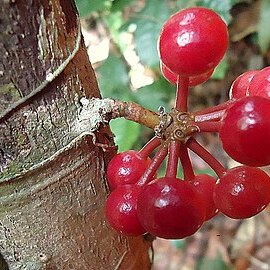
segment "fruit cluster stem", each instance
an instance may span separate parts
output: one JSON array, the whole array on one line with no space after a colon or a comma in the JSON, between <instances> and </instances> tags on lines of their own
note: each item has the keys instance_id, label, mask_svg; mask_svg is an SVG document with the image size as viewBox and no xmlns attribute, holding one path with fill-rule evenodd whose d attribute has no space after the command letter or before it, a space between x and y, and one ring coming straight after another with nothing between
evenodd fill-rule
<instances>
[{"instance_id":1,"label":"fruit cluster stem","mask_svg":"<svg viewBox=\"0 0 270 270\"><path fill-rule=\"evenodd\" d=\"M195 177L193 168L186 145L181 145L181 149L179 157L180 157L180 161L182 166L184 178L184 180L189 180L189 181L194 179L194 177Z\"/></svg>"},{"instance_id":2,"label":"fruit cluster stem","mask_svg":"<svg viewBox=\"0 0 270 270\"><path fill-rule=\"evenodd\" d=\"M175 109L182 112L186 112L187 110L187 105L189 86L189 78L187 77L178 76L177 81L177 87L175 105Z\"/></svg>"},{"instance_id":3,"label":"fruit cluster stem","mask_svg":"<svg viewBox=\"0 0 270 270\"><path fill-rule=\"evenodd\" d=\"M169 145L168 162L167 161L166 174L165 172L166 177L171 178L175 178L177 174L178 161L180 153L180 147L181 143L178 141L171 141Z\"/></svg>"},{"instance_id":4,"label":"fruit cluster stem","mask_svg":"<svg viewBox=\"0 0 270 270\"><path fill-rule=\"evenodd\" d=\"M187 112L188 102L189 80L189 78L187 77L178 76L177 81L177 87L175 105L175 109L179 112ZM169 178L176 178L177 174L177 170L179 159L180 154L182 149L180 149L182 145L180 141L174 140L169 143L168 163L167 161L166 171L165 175Z\"/></svg>"},{"instance_id":5,"label":"fruit cluster stem","mask_svg":"<svg viewBox=\"0 0 270 270\"><path fill-rule=\"evenodd\" d=\"M143 125L150 128L150 129L154 129L159 123L159 118L158 114L139 105L133 102L126 102L118 100L113 100L112 107L112 113L110 119L116 119L114 118L124 117L125 119L133 121Z\"/></svg>"},{"instance_id":6,"label":"fruit cluster stem","mask_svg":"<svg viewBox=\"0 0 270 270\"><path fill-rule=\"evenodd\" d=\"M151 180L152 180L157 171L167 155L168 151L168 149L167 145L161 145L159 149L153 158L149 166L141 177L138 181L137 184L140 186L142 186L149 182Z\"/></svg>"},{"instance_id":7,"label":"fruit cluster stem","mask_svg":"<svg viewBox=\"0 0 270 270\"><path fill-rule=\"evenodd\" d=\"M203 122L195 122L194 124L197 128L198 126L198 132L219 132L220 128L221 128L222 122L220 121L205 121Z\"/></svg>"},{"instance_id":8,"label":"fruit cluster stem","mask_svg":"<svg viewBox=\"0 0 270 270\"><path fill-rule=\"evenodd\" d=\"M139 153L142 158L146 158L161 144L161 140L155 136L151 140L147 142L139 152Z\"/></svg>"},{"instance_id":9,"label":"fruit cluster stem","mask_svg":"<svg viewBox=\"0 0 270 270\"><path fill-rule=\"evenodd\" d=\"M217 121L221 120L226 110L224 109L221 110L213 112L205 113L206 114L196 115L195 113L195 122L200 122L213 121Z\"/></svg>"},{"instance_id":10,"label":"fruit cluster stem","mask_svg":"<svg viewBox=\"0 0 270 270\"><path fill-rule=\"evenodd\" d=\"M187 142L187 147L190 149L205 161L215 172L219 178L226 172L226 170L224 166L209 152L193 138L190 138Z\"/></svg>"},{"instance_id":11,"label":"fruit cluster stem","mask_svg":"<svg viewBox=\"0 0 270 270\"><path fill-rule=\"evenodd\" d=\"M208 114L209 113L221 111L228 108L228 106L229 106L235 101L233 100L229 100L227 101L222 103L218 105L206 108L200 111L195 112L194 114L199 116L200 115Z\"/></svg>"}]
</instances>

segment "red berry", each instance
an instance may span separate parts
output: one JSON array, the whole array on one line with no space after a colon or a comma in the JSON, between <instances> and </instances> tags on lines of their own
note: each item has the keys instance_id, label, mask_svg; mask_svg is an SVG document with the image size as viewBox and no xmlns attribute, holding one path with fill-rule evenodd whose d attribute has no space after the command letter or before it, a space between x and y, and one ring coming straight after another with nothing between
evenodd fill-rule
<instances>
[{"instance_id":1,"label":"red berry","mask_svg":"<svg viewBox=\"0 0 270 270\"><path fill-rule=\"evenodd\" d=\"M268 175L263 171L257 168L245 166L240 166L235 168L228 170L224 176L220 178L215 188L214 193L214 200L217 207L221 212L228 216L232 218L239 219L252 217L261 211L269 204L270 200L270 179Z\"/></svg>"},{"instance_id":2,"label":"red berry","mask_svg":"<svg viewBox=\"0 0 270 270\"><path fill-rule=\"evenodd\" d=\"M260 96L267 98L270 98L270 67L267 67L263 69L255 74L250 83L249 90L248 88L249 94L249 95L253 95Z\"/></svg>"},{"instance_id":3,"label":"red berry","mask_svg":"<svg viewBox=\"0 0 270 270\"><path fill-rule=\"evenodd\" d=\"M137 199L141 189L139 186L133 185L123 185L118 187L112 191L107 199L105 207L105 211L106 217L111 226L116 230L121 233L128 236L136 236L144 234L146 231L141 225L138 219L137 214Z\"/></svg>"},{"instance_id":4,"label":"red berry","mask_svg":"<svg viewBox=\"0 0 270 270\"><path fill-rule=\"evenodd\" d=\"M232 84L230 89L229 94L230 99L238 99L249 95L249 91L248 91L251 81L255 75L256 74L260 71L257 70L252 70L245 72L236 78Z\"/></svg>"},{"instance_id":5,"label":"red berry","mask_svg":"<svg viewBox=\"0 0 270 270\"><path fill-rule=\"evenodd\" d=\"M208 220L215 216L218 212L218 209L217 209L213 199L213 193L216 183L216 179L213 177L209 175L205 174L198 174L200 175L196 175L194 179L190 182L196 189L201 195L204 201L206 211L206 215L205 220Z\"/></svg>"},{"instance_id":6,"label":"red berry","mask_svg":"<svg viewBox=\"0 0 270 270\"><path fill-rule=\"evenodd\" d=\"M231 107L226 111L220 131L220 138L222 142L224 150L234 159L239 162L251 166L264 166L270 164L270 100L259 96L250 96L241 99L233 103Z\"/></svg>"},{"instance_id":7,"label":"red berry","mask_svg":"<svg viewBox=\"0 0 270 270\"><path fill-rule=\"evenodd\" d=\"M211 69L205 73L194 76L190 76L189 79L189 86L192 87L201 84L205 82L210 78L214 71L214 69ZM168 68L162 63L161 64L161 71L166 80L167 80L172 84L176 85L177 81L177 75L175 74Z\"/></svg>"},{"instance_id":8,"label":"red berry","mask_svg":"<svg viewBox=\"0 0 270 270\"><path fill-rule=\"evenodd\" d=\"M204 221L205 215L205 209L202 197L190 183L176 178L169 178L166 177L154 180L145 186L138 198L138 204L137 209L138 213L138 217L143 227L150 233L155 236L170 239L178 239L186 237L195 233L200 227Z\"/></svg>"},{"instance_id":9,"label":"red berry","mask_svg":"<svg viewBox=\"0 0 270 270\"><path fill-rule=\"evenodd\" d=\"M113 157L113 159L109 162L107 170L107 177L110 188L113 189L120 185L131 184L135 184L139 179L147 168L151 161L151 158L143 158L138 151L133 150L129 150L124 152L120 153Z\"/></svg>"},{"instance_id":10,"label":"red berry","mask_svg":"<svg viewBox=\"0 0 270 270\"><path fill-rule=\"evenodd\" d=\"M191 8L184 9L173 15L164 25L161 31L158 46L160 58L163 63L174 73L183 76L192 76L204 73L216 67L224 55L228 44L228 31L225 23L218 14L213 11L213 10L201 7L193 7Z\"/></svg>"}]
</instances>

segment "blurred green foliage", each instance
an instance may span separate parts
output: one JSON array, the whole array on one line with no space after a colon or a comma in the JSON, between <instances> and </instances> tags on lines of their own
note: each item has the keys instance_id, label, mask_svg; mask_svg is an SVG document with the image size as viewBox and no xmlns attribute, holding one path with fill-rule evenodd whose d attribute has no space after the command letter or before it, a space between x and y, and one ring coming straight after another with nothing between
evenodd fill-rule
<instances>
[{"instance_id":1,"label":"blurred green foliage","mask_svg":"<svg viewBox=\"0 0 270 270\"><path fill-rule=\"evenodd\" d=\"M268 0L261 0L260 10L260 14L258 26L258 43L262 52L262 53L266 53L266 52L269 47L270 37L270 32L268 28L268 27L270 24L270 1Z\"/></svg>"},{"instance_id":2,"label":"blurred green foliage","mask_svg":"<svg viewBox=\"0 0 270 270\"><path fill-rule=\"evenodd\" d=\"M233 270L233 268L225 263L223 259L221 254L217 254L216 257L217 258L211 259L205 257L200 260L196 268L196 270L212 270L210 269L217 270Z\"/></svg>"},{"instance_id":3,"label":"blurred green foliage","mask_svg":"<svg viewBox=\"0 0 270 270\"><path fill-rule=\"evenodd\" d=\"M169 17L173 11L169 6L167 1L151 0L146 2L144 8L136 14L134 14L126 24L127 27L132 24L136 25L136 29L134 33L134 41L136 45L136 50L140 59L142 63L150 67L154 68L159 65L159 60L157 52L157 42L160 30L163 24Z\"/></svg>"},{"instance_id":4,"label":"blurred green foliage","mask_svg":"<svg viewBox=\"0 0 270 270\"><path fill-rule=\"evenodd\" d=\"M96 71L98 75L98 80L103 97L110 97L127 101L134 101L149 109L156 111L159 106L163 106L169 111L174 97L174 87L169 84L161 75L159 68L159 60L157 52L157 41L161 27L168 17L180 9L192 6L204 6L213 9L221 15L228 25L232 22L231 10L234 5L241 3L249 3L253 0L149 0L144 1L136 0L75 0L81 17L92 17L103 22L106 26L113 45L118 50L112 50L109 56ZM124 56L127 45L122 33L127 32L132 32L135 49L140 61L147 69L152 71L154 79L152 84L144 86L138 89L132 89L130 77L130 68ZM149 134L144 127L117 119L111 122L111 126L112 130L115 135L115 140L121 151L140 146L150 138L145 138L140 134ZM267 26L270 24L270 0L261 0L260 18L257 31L257 38L258 46L264 54L268 48L270 37L270 33ZM228 63L226 55L213 74L211 79L222 80L226 74L228 69ZM139 144L136 143L141 140Z\"/></svg>"}]
</instances>

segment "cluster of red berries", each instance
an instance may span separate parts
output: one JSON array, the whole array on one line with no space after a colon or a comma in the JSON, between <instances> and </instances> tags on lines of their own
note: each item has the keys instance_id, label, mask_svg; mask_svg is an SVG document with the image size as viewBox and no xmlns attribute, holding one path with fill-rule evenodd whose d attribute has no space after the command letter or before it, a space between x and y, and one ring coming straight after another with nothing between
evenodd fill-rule
<instances>
[{"instance_id":1,"label":"cluster of red berries","mask_svg":"<svg viewBox=\"0 0 270 270\"><path fill-rule=\"evenodd\" d=\"M228 45L228 32L227 27L223 20L212 10L200 7L194 7L179 11L166 22L161 31L158 46L161 63L161 71L166 79L177 86L175 106L170 113L160 112L160 123L156 129L156 135L140 151L130 150L116 155L109 164L107 170L108 183L112 191L108 197L105 208L106 216L111 226L121 233L133 236L149 233L155 236L170 239L177 239L186 237L195 233L205 221L210 219L220 212L232 218L240 219L254 216L265 208L270 203L270 178L265 172L256 166L270 165L270 67L259 71L250 71L243 74L234 81L231 88L229 101L219 105L196 112L187 112L187 100L189 87L201 84L209 78L224 55ZM204 132L218 132L224 149L233 159L243 164L231 169L227 169L195 139L194 135ZM188 148L199 156L217 173L217 179L209 175L203 174L195 175L189 155ZM167 156L165 177L157 178L157 170ZM184 179L177 178L177 171L179 160L183 169ZM148 157L155 152L153 158Z\"/></svg>"}]
</instances>

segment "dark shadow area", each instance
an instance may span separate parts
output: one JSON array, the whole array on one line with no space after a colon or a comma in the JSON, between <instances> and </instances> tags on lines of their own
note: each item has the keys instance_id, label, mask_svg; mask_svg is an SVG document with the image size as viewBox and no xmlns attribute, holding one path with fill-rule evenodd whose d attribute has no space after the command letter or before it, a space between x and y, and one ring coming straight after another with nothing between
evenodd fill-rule
<instances>
[{"instance_id":1,"label":"dark shadow area","mask_svg":"<svg viewBox=\"0 0 270 270\"><path fill-rule=\"evenodd\" d=\"M0 270L9 270L7 262L6 262L2 256L1 252L0 255Z\"/></svg>"}]
</instances>

